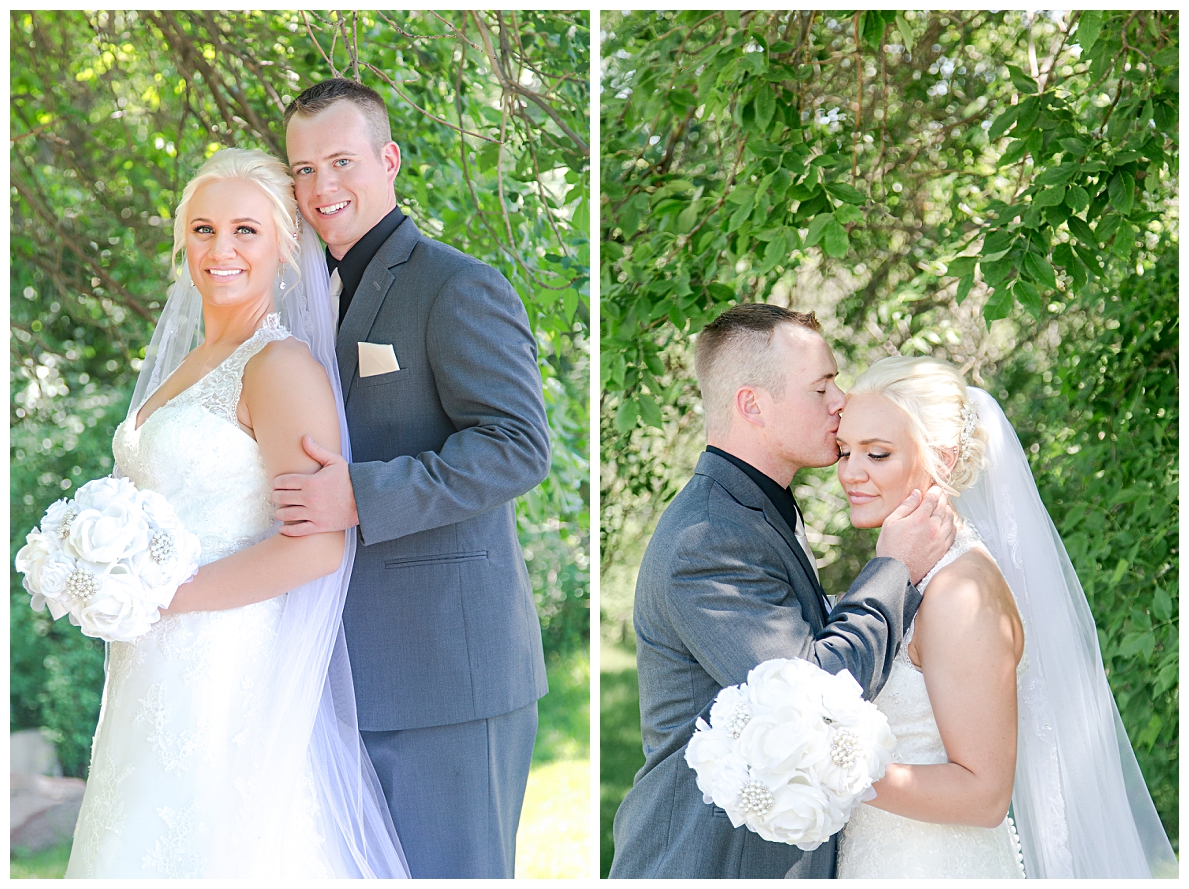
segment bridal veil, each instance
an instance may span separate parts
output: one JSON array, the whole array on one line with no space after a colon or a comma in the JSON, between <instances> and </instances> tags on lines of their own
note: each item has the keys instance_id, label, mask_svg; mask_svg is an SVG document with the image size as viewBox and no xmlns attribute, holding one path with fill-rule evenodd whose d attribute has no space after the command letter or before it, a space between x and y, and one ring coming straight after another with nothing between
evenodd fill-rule
<instances>
[{"instance_id":1,"label":"bridal veil","mask_svg":"<svg viewBox=\"0 0 1189 889\"><path fill-rule=\"evenodd\" d=\"M988 435L984 470L976 484L955 500L955 509L978 531L1014 592L1025 627L1027 667L1020 686L1018 752L1012 805L1029 878L1096 878L1177 877L1178 864L1145 784L1107 682L1094 623L1082 586L1040 496L1017 436L995 399L982 389L967 388Z\"/></svg>"}]
</instances>

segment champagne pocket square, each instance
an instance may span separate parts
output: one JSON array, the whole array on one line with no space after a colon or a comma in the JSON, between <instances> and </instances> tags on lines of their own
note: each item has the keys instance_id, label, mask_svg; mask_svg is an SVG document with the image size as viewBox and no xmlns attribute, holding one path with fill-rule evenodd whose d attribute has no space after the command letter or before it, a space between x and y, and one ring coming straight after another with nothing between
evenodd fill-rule
<instances>
[{"instance_id":1,"label":"champagne pocket square","mask_svg":"<svg viewBox=\"0 0 1189 889\"><path fill-rule=\"evenodd\" d=\"M400 370L392 344L378 344L366 342L358 342L359 356L359 376L363 378L393 372Z\"/></svg>"}]
</instances>

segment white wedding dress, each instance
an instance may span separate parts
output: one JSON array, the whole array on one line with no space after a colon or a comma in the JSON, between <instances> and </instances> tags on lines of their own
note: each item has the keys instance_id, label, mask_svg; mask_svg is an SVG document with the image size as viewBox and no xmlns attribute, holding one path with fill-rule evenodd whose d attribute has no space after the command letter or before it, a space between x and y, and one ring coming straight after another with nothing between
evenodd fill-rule
<instances>
[{"instance_id":1,"label":"white wedding dress","mask_svg":"<svg viewBox=\"0 0 1189 889\"><path fill-rule=\"evenodd\" d=\"M1019 839L1010 815L995 829L919 822L866 805L860 805L838 839L837 870L838 878L1020 878L1025 877ZM886 683L874 702L886 716L897 741L893 757L895 763L938 764L949 761L931 708L923 674L911 662L907 650L915 628L915 619L905 636ZM962 526L952 546L917 587L923 593L936 572L979 543L974 531ZM1027 667L1026 656L1017 668L1017 677L1022 676Z\"/></svg>"},{"instance_id":2,"label":"white wedding dress","mask_svg":"<svg viewBox=\"0 0 1189 889\"><path fill-rule=\"evenodd\" d=\"M281 813L252 791L253 763L260 754L266 728L259 714L260 691L269 685L265 671L287 599L286 595L232 610L165 615L136 643L110 643L108 671L85 794L66 877L238 877L237 862L253 860L248 850L261 834L261 819L284 819L285 850L269 866L270 877L331 877L333 870L326 857L309 768L291 777L298 789L293 804ZM138 487L165 495L187 528L200 536L203 565L260 541L274 532L271 486L257 442L238 425L236 415L245 364L268 343L290 335L274 316L205 378L154 411L138 430L135 411L118 428L112 445L117 465Z\"/></svg>"}]
</instances>

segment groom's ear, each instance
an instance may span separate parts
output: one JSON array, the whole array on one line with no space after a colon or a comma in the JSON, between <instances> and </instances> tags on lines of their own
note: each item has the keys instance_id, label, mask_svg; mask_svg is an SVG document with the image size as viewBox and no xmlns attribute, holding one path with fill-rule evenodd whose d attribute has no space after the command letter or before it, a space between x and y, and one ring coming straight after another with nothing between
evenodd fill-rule
<instances>
[{"instance_id":1,"label":"groom's ear","mask_svg":"<svg viewBox=\"0 0 1189 889\"><path fill-rule=\"evenodd\" d=\"M387 142L381 151L381 160L385 168L390 184L394 181L399 171L401 163L401 156L399 146L394 142Z\"/></svg>"},{"instance_id":2,"label":"groom's ear","mask_svg":"<svg viewBox=\"0 0 1189 889\"><path fill-rule=\"evenodd\" d=\"M753 425L761 427L766 425L761 404L761 391L751 386L742 386L736 392L734 402L735 413L744 421Z\"/></svg>"}]
</instances>

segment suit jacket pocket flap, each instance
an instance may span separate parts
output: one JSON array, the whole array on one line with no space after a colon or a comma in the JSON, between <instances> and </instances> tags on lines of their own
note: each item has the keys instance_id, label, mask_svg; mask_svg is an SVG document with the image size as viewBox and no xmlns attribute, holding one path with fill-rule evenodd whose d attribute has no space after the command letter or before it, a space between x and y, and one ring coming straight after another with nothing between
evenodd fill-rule
<instances>
[{"instance_id":1,"label":"suit jacket pocket flap","mask_svg":"<svg viewBox=\"0 0 1189 889\"><path fill-rule=\"evenodd\" d=\"M488 551L461 552L412 557L407 557L385 560L384 565L385 569L392 569L483 560L488 558Z\"/></svg>"}]
</instances>

